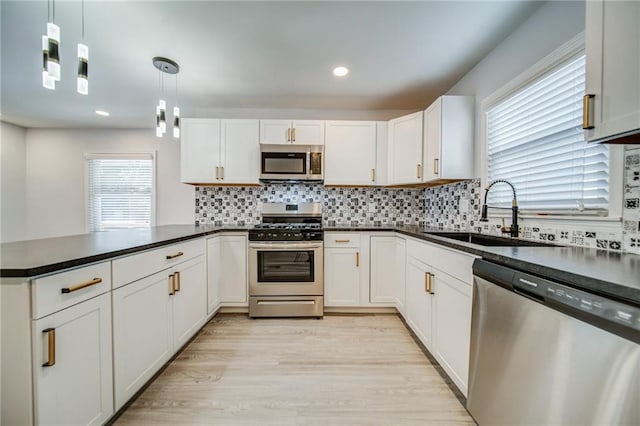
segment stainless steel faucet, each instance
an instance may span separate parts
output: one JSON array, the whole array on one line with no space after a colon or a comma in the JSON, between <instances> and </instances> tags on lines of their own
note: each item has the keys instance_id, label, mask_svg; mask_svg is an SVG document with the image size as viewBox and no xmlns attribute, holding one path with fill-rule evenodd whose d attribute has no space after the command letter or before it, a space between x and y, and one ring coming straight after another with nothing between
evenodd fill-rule
<instances>
[{"instance_id":1,"label":"stainless steel faucet","mask_svg":"<svg viewBox=\"0 0 640 426\"><path fill-rule=\"evenodd\" d=\"M518 213L518 207L515 187L509 181L502 179L497 179L489 184L485 189L484 204L482 205L481 216L480 221L488 222L487 213L487 196L490 190L495 184L499 183L503 183L508 184L511 188L513 192L512 209L512 224L508 227L504 226L504 220L501 228L501 232L505 233L509 233L511 237L515 238L519 236L519 231L517 219Z\"/></svg>"}]
</instances>

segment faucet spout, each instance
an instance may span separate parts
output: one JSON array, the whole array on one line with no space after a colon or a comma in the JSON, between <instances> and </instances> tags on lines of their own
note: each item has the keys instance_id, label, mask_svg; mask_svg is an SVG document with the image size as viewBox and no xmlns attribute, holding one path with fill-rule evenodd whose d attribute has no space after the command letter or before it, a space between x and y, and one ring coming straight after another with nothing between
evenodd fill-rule
<instances>
[{"instance_id":1,"label":"faucet spout","mask_svg":"<svg viewBox=\"0 0 640 426\"><path fill-rule=\"evenodd\" d=\"M484 202L482 206L481 215L480 221L487 222L488 220L488 215L487 196L490 190L495 184L500 183L504 183L510 186L513 192L512 209L512 224L508 227L502 226L501 230L504 233L509 233L511 237L519 237L518 218L518 206L516 192L514 185L508 181L503 179L497 179L490 183L485 189Z\"/></svg>"}]
</instances>

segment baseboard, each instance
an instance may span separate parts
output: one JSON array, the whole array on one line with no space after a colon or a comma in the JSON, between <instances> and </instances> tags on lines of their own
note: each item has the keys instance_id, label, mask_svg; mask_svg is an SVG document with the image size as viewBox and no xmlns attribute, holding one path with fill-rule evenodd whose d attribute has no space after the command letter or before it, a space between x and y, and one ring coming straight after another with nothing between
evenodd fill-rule
<instances>
[{"instance_id":1,"label":"baseboard","mask_svg":"<svg viewBox=\"0 0 640 426\"><path fill-rule=\"evenodd\" d=\"M393 307L324 307L324 314L396 314L399 312Z\"/></svg>"}]
</instances>

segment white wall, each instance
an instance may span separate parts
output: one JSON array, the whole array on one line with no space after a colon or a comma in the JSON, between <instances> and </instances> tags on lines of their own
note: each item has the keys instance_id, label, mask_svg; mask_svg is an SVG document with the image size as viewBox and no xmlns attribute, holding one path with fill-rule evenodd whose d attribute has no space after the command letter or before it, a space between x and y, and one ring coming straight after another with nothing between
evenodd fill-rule
<instances>
[{"instance_id":1,"label":"white wall","mask_svg":"<svg viewBox=\"0 0 640 426\"><path fill-rule=\"evenodd\" d=\"M26 131L24 128L0 121L0 243L25 239L26 220L25 222L26 194L26 154L25 135Z\"/></svg>"},{"instance_id":2,"label":"white wall","mask_svg":"<svg viewBox=\"0 0 640 426\"><path fill-rule=\"evenodd\" d=\"M482 113L480 106L484 99L500 88L579 33L585 29L585 4L581 1L550 1L538 9L534 14L503 41L446 93L450 95L474 95L476 99L476 132L475 175L480 177L482 156L479 147L482 139L480 134Z\"/></svg>"},{"instance_id":3,"label":"white wall","mask_svg":"<svg viewBox=\"0 0 640 426\"><path fill-rule=\"evenodd\" d=\"M194 224L194 187L180 183L180 143L172 137L156 138L153 130L71 129L27 129L26 134L26 239L41 238L86 233L85 161L84 154L92 153L157 152L156 163L156 225L177 224Z\"/></svg>"}]
</instances>

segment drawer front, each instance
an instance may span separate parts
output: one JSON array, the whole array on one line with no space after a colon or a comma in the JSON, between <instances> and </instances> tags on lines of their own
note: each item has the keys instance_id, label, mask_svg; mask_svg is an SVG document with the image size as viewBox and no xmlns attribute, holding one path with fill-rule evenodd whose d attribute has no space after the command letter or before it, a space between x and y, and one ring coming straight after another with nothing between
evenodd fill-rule
<instances>
[{"instance_id":1,"label":"drawer front","mask_svg":"<svg viewBox=\"0 0 640 426\"><path fill-rule=\"evenodd\" d=\"M117 288L129 283L153 274L187 260L205 254L205 242L203 238L200 238L176 244L170 245L121 258L113 261L113 288Z\"/></svg>"},{"instance_id":2,"label":"drawer front","mask_svg":"<svg viewBox=\"0 0 640 426\"><path fill-rule=\"evenodd\" d=\"M411 256L464 282L471 285L473 280L472 266L475 256L434 244L408 239L406 249L407 256Z\"/></svg>"},{"instance_id":3,"label":"drawer front","mask_svg":"<svg viewBox=\"0 0 640 426\"><path fill-rule=\"evenodd\" d=\"M360 247L360 241L361 237L359 233L337 232L324 232L324 247L349 247L356 248Z\"/></svg>"},{"instance_id":4,"label":"drawer front","mask_svg":"<svg viewBox=\"0 0 640 426\"><path fill-rule=\"evenodd\" d=\"M33 280L32 300L33 310L33 318L38 319L109 291L112 287L111 278L111 261L99 263Z\"/></svg>"}]
</instances>

